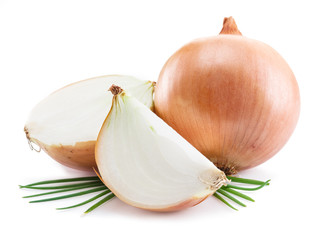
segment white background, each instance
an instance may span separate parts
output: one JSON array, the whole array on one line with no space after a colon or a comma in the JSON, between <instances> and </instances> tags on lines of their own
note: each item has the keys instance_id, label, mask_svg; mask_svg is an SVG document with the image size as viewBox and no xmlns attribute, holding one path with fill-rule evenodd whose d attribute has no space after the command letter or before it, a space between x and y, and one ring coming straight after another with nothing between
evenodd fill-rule
<instances>
[{"instance_id":1,"label":"white background","mask_svg":"<svg viewBox=\"0 0 320 240\"><path fill-rule=\"evenodd\" d=\"M223 239L290 239L294 238L319 239L319 203L317 199L319 170L320 98L319 90L320 20L319 9L316 5L317 1L185 1L100 1L94 0L86 1L0 0L0 24L1 134L1 224L0 238L5 239L113 239ZM55 162L43 152L39 154L29 149L23 130L24 123L32 107L54 90L75 81L107 74L128 74L145 79L156 80L165 61L175 50L195 38L219 34L225 16L234 16L241 32L248 37L264 41L276 49L287 61L295 73L301 92L301 115L297 128L287 145L272 159L256 168L240 173L241 176L265 180L272 178L271 185L257 192L248 193L257 201L235 212L213 198L193 208L173 213L154 213L133 208L115 199L85 216L81 216L87 206L59 212L54 208L72 204L88 197L41 204L30 204L22 196L35 192L18 189L18 185L46 179L83 176L82 172L68 169Z\"/></svg>"}]
</instances>

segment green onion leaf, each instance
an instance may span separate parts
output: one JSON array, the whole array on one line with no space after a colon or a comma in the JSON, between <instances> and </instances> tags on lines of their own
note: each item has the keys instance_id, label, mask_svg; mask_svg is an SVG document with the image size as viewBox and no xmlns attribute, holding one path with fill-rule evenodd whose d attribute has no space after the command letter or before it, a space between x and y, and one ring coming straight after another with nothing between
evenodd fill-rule
<instances>
[{"instance_id":1,"label":"green onion leaf","mask_svg":"<svg viewBox=\"0 0 320 240\"><path fill-rule=\"evenodd\" d=\"M34 203L50 201L58 200L68 198L79 196L95 192L104 190L107 188L104 186L102 187L100 187L89 190L83 191L77 193L65 195L57 197L44 199L32 201L28 202L30 203Z\"/></svg>"},{"instance_id":2,"label":"green onion leaf","mask_svg":"<svg viewBox=\"0 0 320 240\"><path fill-rule=\"evenodd\" d=\"M114 197L116 196L112 193L110 194L95 204L84 212L86 214L92 211L103 204L104 203L108 201Z\"/></svg>"},{"instance_id":3,"label":"green onion leaf","mask_svg":"<svg viewBox=\"0 0 320 240\"><path fill-rule=\"evenodd\" d=\"M30 184L24 186L20 186L22 187L31 186L47 184L58 183L72 182L79 181L87 181L96 180L96 181L100 179L96 176L90 176L92 177L87 177L71 178L63 179L51 180L38 182Z\"/></svg>"},{"instance_id":4,"label":"green onion leaf","mask_svg":"<svg viewBox=\"0 0 320 240\"><path fill-rule=\"evenodd\" d=\"M241 206L245 207L247 206L240 201L229 194L225 191L221 189L220 189L218 190L217 191L217 192L223 195L233 201Z\"/></svg>"},{"instance_id":5,"label":"green onion leaf","mask_svg":"<svg viewBox=\"0 0 320 240\"><path fill-rule=\"evenodd\" d=\"M95 185L103 185L103 183L99 180L100 181L95 181L84 183L73 184L63 185L55 186L45 187L29 186L21 186L21 188L36 189L43 190L58 189L71 188L75 187L79 187L83 186L83 187Z\"/></svg>"},{"instance_id":6,"label":"green onion leaf","mask_svg":"<svg viewBox=\"0 0 320 240\"><path fill-rule=\"evenodd\" d=\"M230 184L227 185L226 188L231 188L241 190L250 191L254 191L258 190L262 188L269 183L270 180L267 181L263 183L265 184L258 186L260 187L253 188L249 188L237 186Z\"/></svg>"},{"instance_id":7,"label":"green onion leaf","mask_svg":"<svg viewBox=\"0 0 320 240\"><path fill-rule=\"evenodd\" d=\"M212 195L215 197L231 208L237 211L239 210L237 209L230 204L216 192Z\"/></svg>"},{"instance_id":8,"label":"green onion leaf","mask_svg":"<svg viewBox=\"0 0 320 240\"><path fill-rule=\"evenodd\" d=\"M233 194L247 200L254 202L254 199L253 199L246 195L242 193L231 188L229 188L222 186L221 189L223 189L223 190Z\"/></svg>"},{"instance_id":9,"label":"green onion leaf","mask_svg":"<svg viewBox=\"0 0 320 240\"><path fill-rule=\"evenodd\" d=\"M233 182L243 183L257 185L264 185L265 183L265 182L257 180L252 179L240 178L232 176L227 176L227 178ZM270 183L266 184L269 185L269 184Z\"/></svg>"},{"instance_id":10,"label":"green onion leaf","mask_svg":"<svg viewBox=\"0 0 320 240\"><path fill-rule=\"evenodd\" d=\"M95 187L97 186L101 186L101 184L94 184L96 185L81 186L72 188L68 188L60 190L47 192L33 195L24 196L23 198L28 198L41 196L53 194L65 192L69 191L73 191L82 189ZM105 187L106 189L108 188L106 187Z\"/></svg>"},{"instance_id":11,"label":"green onion leaf","mask_svg":"<svg viewBox=\"0 0 320 240\"><path fill-rule=\"evenodd\" d=\"M103 192L85 201L78 204L66 207L61 208L57 208L57 210L63 210L73 208L84 205L97 199L111 192L110 190L107 190Z\"/></svg>"}]
</instances>

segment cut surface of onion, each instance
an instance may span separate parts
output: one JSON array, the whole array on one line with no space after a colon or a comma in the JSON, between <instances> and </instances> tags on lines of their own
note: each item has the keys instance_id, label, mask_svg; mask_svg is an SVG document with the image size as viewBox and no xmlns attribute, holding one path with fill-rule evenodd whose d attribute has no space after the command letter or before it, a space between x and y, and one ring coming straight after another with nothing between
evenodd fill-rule
<instances>
[{"instance_id":1,"label":"cut surface of onion","mask_svg":"<svg viewBox=\"0 0 320 240\"><path fill-rule=\"evenodd\" d=\"M149 81L143 81L134 77L118 75L107 75L77 82L60 89L51 94L37 105L32 111L25 125L25 130L28 140L36 144L54 159L63 164L70 167L85 170L91 170L95 165L94 149L96 140L100 129L111 107L113 95L107 90L112 84L116 84L124 88L149 108L153 109L153 95L154 83Z\"/></svg>"},{"instance_id":2,"label":"cut surface of onion","mask_svg":"<svg viewBox=\"0 0 320 240\"><path fill-rule=\"evenodd\" d=\"M102 179L107 186L118 198L131 205L140 208L157 211L172 211L182 209L196 205L212 194L223 185L227 183L226 175L217 168L210 161L144 105L133 97L128 95L117 87L112 85L111 90L115 94L111 109L100 131L95 150L97 165Z\"/></svg>"}]
</instances>

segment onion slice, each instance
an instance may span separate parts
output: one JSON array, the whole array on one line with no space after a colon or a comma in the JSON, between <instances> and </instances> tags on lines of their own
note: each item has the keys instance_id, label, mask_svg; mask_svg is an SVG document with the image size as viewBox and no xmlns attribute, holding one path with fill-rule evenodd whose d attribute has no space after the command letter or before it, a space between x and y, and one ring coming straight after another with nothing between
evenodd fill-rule
<instances>
[{"instance_id":1,"label":"onion slice","mask_svg":"<svg viewBox=\"0 0 320 240\"><path fill-rule=\"evenodd\" d=\"M97 166L103 181L112 192L121 200L135 207L156 211L175 211L196 205L212 194L228 181L224 173L211 162L162 120L158 117L147 107L133 97L126 94L120 87L112 86L110 89L114 95L112 107L99 133L95 151Z\"/></svg>"},{"instance_id":2,"label":"onion slice","mask_svg":"<svg viewBox=\"0 0 320 240\"><path fill-rule=\"evenodd\" d=\"M113 95L107 91L112 84L116 84L124 88L149 108L153 110L153 97L154 83L149 81L143 81L134 77L118 75L108 75L85 80L74 83L54 92L38 104L31 112L24 129L30 145L34 149L32 143L36 144L54 159L63 164L69 167L84 170L90 170L97 165L95 163L94 149L96 140L101 127L111 107Z\"/></svg>"}]
</instances>

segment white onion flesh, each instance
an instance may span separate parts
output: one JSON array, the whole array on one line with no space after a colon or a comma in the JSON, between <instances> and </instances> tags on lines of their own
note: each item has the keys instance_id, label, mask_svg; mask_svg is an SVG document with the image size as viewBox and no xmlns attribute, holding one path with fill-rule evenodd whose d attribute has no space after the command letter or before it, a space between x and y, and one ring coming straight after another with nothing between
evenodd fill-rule
<instances>
[{"instance_id":1,"label":"white onion flesh","mask_svg":"<svg viewBox=\"0 0 320 240\"><path fill-rule=\"evenodd\" d=\"M96 160L99 171L104 182L116 196L125 202L133 206L145 209L160 211L170 211L192 206L200 202L227 182L224 173L218 169L205 157L156 115L147 107L133 97L129 96L123 92L114 97L113 105L101 130L96 145Z\"/></svg>"},{"instance_id":2,"label":"white onion flesh","mask_svg":"<svg viewBox=\"0 0 320 240\"><path fill-rule=\"evenodd\" d=\"M83 166L67 162L73 156L64 156L65 153L57 154L61 149L55 149L53 154L50 146L60 147L67 146L71 149L69 153L78 150L71 147L81 143L92 142L96 141L100 129L111 107L113 95L108 90L112 84L116 84L124 88L149 108L153 108L153 83L149 81L143 81L134 77L117 75L109 75L89 79L69 85L51 94L37 105L32 111L26 123L25 128L26 133L29 140L37 144L47 152L52 157L64 164L73 167L81 169ZM84 159L84 168L91 168L94 161L94 147L89 147L85 154L91 153L85 158L90 158L91 163L86 165Z\"/></svg>"}]
</instances>

